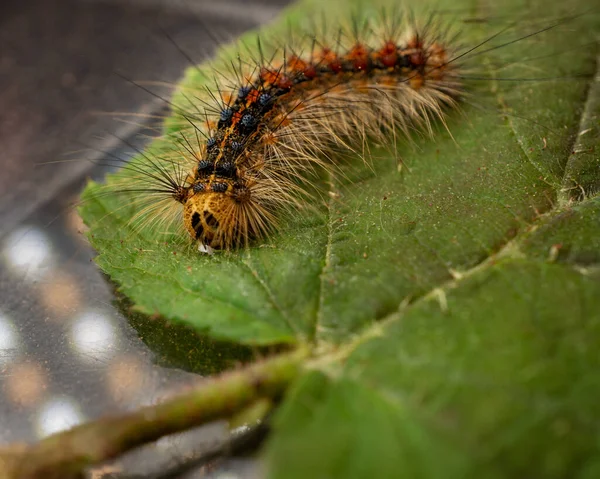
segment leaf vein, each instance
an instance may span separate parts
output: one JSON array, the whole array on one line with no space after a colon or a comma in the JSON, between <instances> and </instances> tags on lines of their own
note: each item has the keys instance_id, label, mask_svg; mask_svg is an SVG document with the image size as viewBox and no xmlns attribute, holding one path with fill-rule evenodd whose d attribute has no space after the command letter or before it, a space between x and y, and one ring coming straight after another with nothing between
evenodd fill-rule
<instances>
[{"instance_id":1,"label":"leaf vein","mask_svg":"<svg viewBox=\"0 0 600 479\"><path fill-rule=\"evenodd\" d=\"M567 192L578 186L576 180L570 176L572 166L577 157L577 148L581 141L582 134L589 128L593 128L595 102L597 90L600 86L600 54L595 57L595 74L593 78L587 85L584 104L577 132L568 151L570 152L564 172L559 193L559 201L561 205L565 205L569 203L570 198Z\"/></svg>"},{"instance_id":2,"label":"leaf vein","mask_svg":"<svg viewBox=\"0 0 600 479\"><path fill-rule=\"evenodd\" d=\"M272 305L278 312L289 329L294 332L297 337L301 335L301 331L295 326L293 321L289 318L283 309L278 303L271 289L265 281L259 276L258 271L252 268L251 265L246 262L246 260L241 260L240 262L247 270L250 274L254 281L256 281L263 290L267 296L268 300ZM248 255L245 256L248 258Z\"/></svg>"},{"instance_id":3,"label":"leaf vein","mask_svg":"<svg viewBox=\"0 0 600 479\"><path fill-rule=\"evenodd\" d=\"M319 328L323 322L323 316L325 292L325 276L330 267L331 261L331 255L333 236L333 217L334 197L333 192L334 186L332 174L329 178L330 184L330 198L327 204L327 237L324 260L320 275L319 276L320 284L317 308L310 338L311 342L317 342L317 336Z\"/></svg>"}]
</instances>

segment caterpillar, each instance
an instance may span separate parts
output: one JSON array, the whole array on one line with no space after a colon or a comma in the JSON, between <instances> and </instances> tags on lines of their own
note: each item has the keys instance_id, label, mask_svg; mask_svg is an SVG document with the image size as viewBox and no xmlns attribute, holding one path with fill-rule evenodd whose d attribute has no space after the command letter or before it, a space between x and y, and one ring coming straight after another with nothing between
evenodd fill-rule
<instances>
[{"instance_id":1,"label":"caterpillar","mask_svg":"<svg viewBox=\"0 0 600 479\"><path fill-rule=\"evenodd\" d=\"M521 35L491 46L491 42L506 29L490 35L475 45L463 44L455 26L433 12L420 21L413 15L383 8L375 14L359 13L320 34L314 24L310 32L290 33L285 44L266 53L263 39L258 37L254 54L241 50L231 58L226 71L215 71L214 84L201 91L183 92L187 105L174 105L184 124L168 137L172 146L156 155L144 154L143 162L130 165L135 174L124 179L125 183L111 186L112 190L139 193L134 200L138 211L132 221L157 224L173 223L204 252L236 249L261 240L277 230L280 217L311 205L310 178L335 173L344 152L355 152L367 159L369 143L389 144L423 131L432 136L435 123L445 124L446 113L458 109L469 95L466 84L472 72L470 61L480 59L482 53L537 35L560 24L564 19L538 26Z\"/></svg>"}]
</instances>

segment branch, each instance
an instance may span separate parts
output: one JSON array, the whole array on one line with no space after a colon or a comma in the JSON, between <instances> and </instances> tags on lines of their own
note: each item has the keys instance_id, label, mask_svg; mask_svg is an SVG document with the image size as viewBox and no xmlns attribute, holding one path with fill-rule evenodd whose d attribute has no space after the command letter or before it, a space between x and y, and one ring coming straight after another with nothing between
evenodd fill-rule
<instances>
[{"instance_id":1,"label":"branch","mask_svg":"<svg viewBox=\"0 0 600 479\"><path fill-rule=\"evenodd\" d=\"M279 398L299 373L303 361L308 355L308 350L300 349L293 352L280 355L251 365L243 369L226 373L205 381L197 388L160 404L142 408L135 412L114 417L103 418L48 437L33 446L13 446L0 451L0 479L80 479L86 467L106 461L143 444L154 441L166 435L183 431L220 418L229 417L260 398Z\"/></svg>"}]
</instances>

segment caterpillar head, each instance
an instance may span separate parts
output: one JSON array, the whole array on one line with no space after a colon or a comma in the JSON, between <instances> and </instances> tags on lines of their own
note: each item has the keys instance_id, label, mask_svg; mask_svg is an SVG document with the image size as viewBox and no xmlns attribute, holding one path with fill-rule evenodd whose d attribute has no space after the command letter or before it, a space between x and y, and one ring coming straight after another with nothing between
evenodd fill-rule
<instances>
[{"instance_id":1,"label":"caterpillar head","mask_svg":"<svg viewBox=\"0 0 600 479\"><path fill-rule=\"evenodd\" d=\"M207 193L205 194L195 194L188 199L184 205L184 223L187 230L191 237L206 245L216 249L222 247L221 233L225 218L223 213L227 208L223 201L224 196L214 193Z\"/></svg>"},{"instance_id":2,"label":"caterpillar head","mask_svg":"<svg viewBox=\"0 0 600 479\"><path fill-rule=\"evenodd\" d=\"M183 218L185 227L192 238L198 241L203 245L216 249L229 249L246 245L251 239L262 236L266 229L261 209L253 200L249 189L236 183L219 180L220 181L210 181L204 184L198 183L192 188L184 204Z\"/></svg>"}]
</instances>

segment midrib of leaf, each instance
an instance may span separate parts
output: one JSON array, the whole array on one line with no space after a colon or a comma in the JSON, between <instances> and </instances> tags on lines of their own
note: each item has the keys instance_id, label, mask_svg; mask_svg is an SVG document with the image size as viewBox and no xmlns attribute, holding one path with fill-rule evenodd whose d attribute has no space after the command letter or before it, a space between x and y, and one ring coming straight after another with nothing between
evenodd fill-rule
<instances>
[{"instance_id":1,"label":"midrib of leaf","mask_svg":"<svg viewBox=\"0 0 600 479\"><path fill-rule=\"evenodd\" d=\"M560 189L558 193L558 199L559 205L564 206L570 202L571 198L568 193L572 188L577 187L583 188L579 185L573 185L576 179L569 176L570 171L579 152L578 147L581 143L581 139L582 135L587 129L598 128L598 124L594 125L593 121L600 112L593 111L600 108L600 53L595 56L595 64L594 75L587 85L586 98L581 116L577 133L573 141L565 168ZM583 191L584 195L588 192Z\"/></svg>"},{"instance_id":2,"label":"midrib of leaf","mask_svg":"<svg viewBox=\"0 0 600 479\"><path fill-rule=\"evenodd\" d=\"M385 335L385 330L403 319L405 314L424 303L434 299L438 301L442 310L446 292L459 288L467 280L475 275L483 274L503 261L513 259L530 259L519 247L532 231L522 230L517 236L504 244L502 248L478 264L467 270L455 273L452 279L439 284L423 294L408 301L398 304L398 311L390 314L380 319L375 323L366 327L360 332L353 336L352 340L343 345L339 349L315 358L308 367L330 372L332 366L337 372L337 367L360 346L373 338ZM556 207L539 217L539 223L546 223L569 209L569 205L563 209ZM563 265L582 275L586 275L586 270L575 266ZM578 204L584 205L593 200L584 200Z\"/></svg>"}]
</instances>

